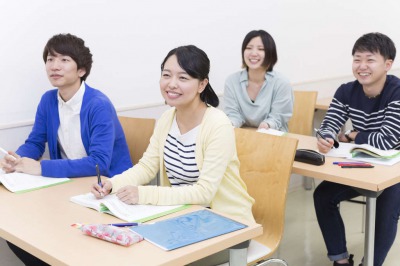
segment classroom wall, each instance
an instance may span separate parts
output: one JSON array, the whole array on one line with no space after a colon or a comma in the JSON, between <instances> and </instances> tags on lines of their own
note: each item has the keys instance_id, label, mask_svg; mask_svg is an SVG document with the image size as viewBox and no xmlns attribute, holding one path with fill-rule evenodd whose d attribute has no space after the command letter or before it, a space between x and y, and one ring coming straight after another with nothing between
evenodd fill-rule
<instances>
[{"instance_id":1,"label":"classroom wall","mask_svg":"<svg viewBox=\"0 0 400 266\"><path fill-rule=\"evenodd\" d=\"M231 0L209 0L195 1L173 0L168 1L154 0L139 1L117 0L73 0L65 1L37 0L33 1L23 0L8 1L4 0L0 2L0 30L2 37L0 48L1 103L0 108L0 146L14 151L26 138L31 128L36 108L42 94L51 87L46 77L42 53L44 45L51 36L60 33L71 33L83 38L93 53L94 65L86 83L105 92L113 102L119 114L143 117L158 117L166 108L160 95L158 83L161 62L169 50L180 45L193 44L203 49L211 60L210 82L218 95L222 96L225 77L241 68L241 44L245 34L254 29L264 29L274 37L278 50L278 62L275 69L285 75L292 83L294 88L302 90L315 89L319 91L319 97L331 96L340 83L351 80L351 48L357 38L367 32L378 31L389 35L396 44L400 44L400 31L395 14L400 11L400 2L395 0L356 0L348 1L326 0L251 0L247 1ZM394 69L400 69L395 60Z\"/></svg>"}]
</instances>

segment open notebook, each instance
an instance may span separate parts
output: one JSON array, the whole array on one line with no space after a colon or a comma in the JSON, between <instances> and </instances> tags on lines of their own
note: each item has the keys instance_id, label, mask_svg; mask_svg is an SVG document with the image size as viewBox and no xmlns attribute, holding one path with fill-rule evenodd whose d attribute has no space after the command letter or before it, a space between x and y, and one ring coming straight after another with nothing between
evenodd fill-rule
<instances>
[{"instance_id":1,"label":"open notebook","mask_svg":"<svg viewBox=\"0 0 400 266\"><path fill-rule=\"evenodd\" d=\"M56 185L65 183L71 181L69 178L55 178L39 176L22 173L11 173L7 174L2 171L0 173L0 183L6 188L10 191L16 193L22 193L43 188Z\"/></svg>"},{"instance_id":2,"label":"open notebook","mask_svg":"<svg viewBox=\"0 0 400 266\"><path fill-rule=\"evenodd\" d=\"M334 157L343 158L372 163L386 165L392 165L400 161L400 150L381 150L367 144L363 144L359 145L352 143L346 143L340 142L338 149L332 149L325 155L329 157Z\"/></svg>"},{"instance_id":3,"label":"open notebook","mask_svg":"<svg viewBox=\"0 0 400 266\"><path fill-rule=\"evenodd\" d=\"M85 194L74 196L70 198L70 201L81 205L90 208L97 210L97 211L110 214L128 222L145 222L171 213L176 212L189 207L191 205L177 205L167 206L145 205L132 205L126 204L118 199L115 194L111 194L106 196L102 199L96 199L92 193Z\"/></svg>"}]
</instances>

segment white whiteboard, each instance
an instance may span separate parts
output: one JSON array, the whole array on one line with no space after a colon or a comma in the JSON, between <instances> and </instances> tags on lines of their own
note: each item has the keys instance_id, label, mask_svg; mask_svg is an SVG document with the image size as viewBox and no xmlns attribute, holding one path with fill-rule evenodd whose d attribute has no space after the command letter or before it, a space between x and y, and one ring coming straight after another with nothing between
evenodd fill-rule
<instances>
[{"instance_id":1,"label":"white whiteboard","mask_svg":"<svg viewBox=\"0 0 400 266\"><path fill-rule=\"evenodd\" d=\"M241 43L246 33L254 29L265 29L275 38L278 50L278 62L275 68L294 82L315 80L351 74L351 49L356 39L366 32L379 31L388 35L396 44L400 44L400 29L397 16L400 10L400 2L396 0L354 0L348 1L326 0L250 0L246 1L232 0L203 0L199 1L181 0L153 0L139 1L117 0L71 0L65 1L43 0L1 0L0 5L0 30L1 34L0 51L1 98L0 111L0 125L33 119L41 95L52 87L46 77L42 55L43 46L52 35L60 33L72 33L84 39L92 52L94 61L91 73L87 80L88 84L101 90L109 96L117 108L162 102L158 84L161 62L168 51L180 45L193 44L204 50L211 60L210 82L217 94L223 92L225 78L231 73L241 69Z\"/></svg>"}]
</instances>

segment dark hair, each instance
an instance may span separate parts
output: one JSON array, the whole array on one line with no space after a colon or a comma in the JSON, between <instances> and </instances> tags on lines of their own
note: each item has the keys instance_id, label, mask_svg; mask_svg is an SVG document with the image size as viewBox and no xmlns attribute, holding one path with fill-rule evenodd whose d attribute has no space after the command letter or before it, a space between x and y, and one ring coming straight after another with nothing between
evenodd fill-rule
<instances>
[{"instance_id":1,"label":"dark hair","mask_svg":"<svg viewBox=\"0 0 400 266\"><path fill-rule=\"evenodd\" d=\"M202 50L193 45L189 45L185 46L181 46L171 50L167 55L163 61L161 65L161 71L164 71L164 66L169 57L176 55L179 66L186 71L186 73L192 77L201 81L205 79L209 80L210 61L206 53ZM208 104L216 108L219 104L219 99L211 86L209 81L208 83L205 88L200 94L200 99L207 104Z\"/></svg>"},{"instance_id":2,"label":"dark hair","mask_svg":"<svg viewBox=\"0 0 400 266\"><path fill-rule=\"evenodd\" d=\"M69 56L76 62L78 69L85 69L86 72L84 76L81 77L81 81L86 79L89 76L92 65L92 55L88 47L86 47L84 41L80 38L74 35L68 34L58 34L49 39L44 49L43 54L43 59L45 63L49 54L54 56L56 53Z\"/></svg>"},{"instance_id":3,"label":"dark hair","mask_svg":"<svg viewBox=\"0 0 400 266\"><path fill-rule=\"evenodd\" d=\"M352 56L357 52L365 52L378 53L383 56L385 60L389 59L394 61L396 54L396 50L395 45L391 39L387 36L381 33L376 32L372 33L369 33L362 36L356 41L353 47L352 52Z\"/></svg>"},{"instance_id":4,"label":"dark hair","mask_svg":"<svg viewBox=\"0 0 400 266\"><path fill-rule=\"evenodd\" d=\"M242 44L242 67L248 69L248 67L245 62L244 57L244 52L248 44L252 39L256 37L260 37L262 41L264 47L265 55L264 60L262 66L266 67L268 71L272 71L274 66L276 63L278 59L276 46L274 40L271 35L267 32L263 30L253 30L248 33L245 37Z\"/></svg>"}]
</instances>

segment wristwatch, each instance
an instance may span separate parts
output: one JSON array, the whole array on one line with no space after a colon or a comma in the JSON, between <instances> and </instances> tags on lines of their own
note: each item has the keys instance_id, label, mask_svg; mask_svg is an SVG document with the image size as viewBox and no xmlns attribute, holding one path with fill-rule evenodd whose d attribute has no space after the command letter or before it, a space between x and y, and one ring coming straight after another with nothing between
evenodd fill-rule
<instances>
[{"instance_id":1,"label":"wristwatch","mask_svg":"<svg viewBox=\"0 0 400 266\"><path fill-rule=\"evenodd\" d=\"M349 142L354 141L354 140L350 138L350 133L355 132L357 131L355 130L347 130L344 134L344 135Z\"/></svg>"}]
</instances>

